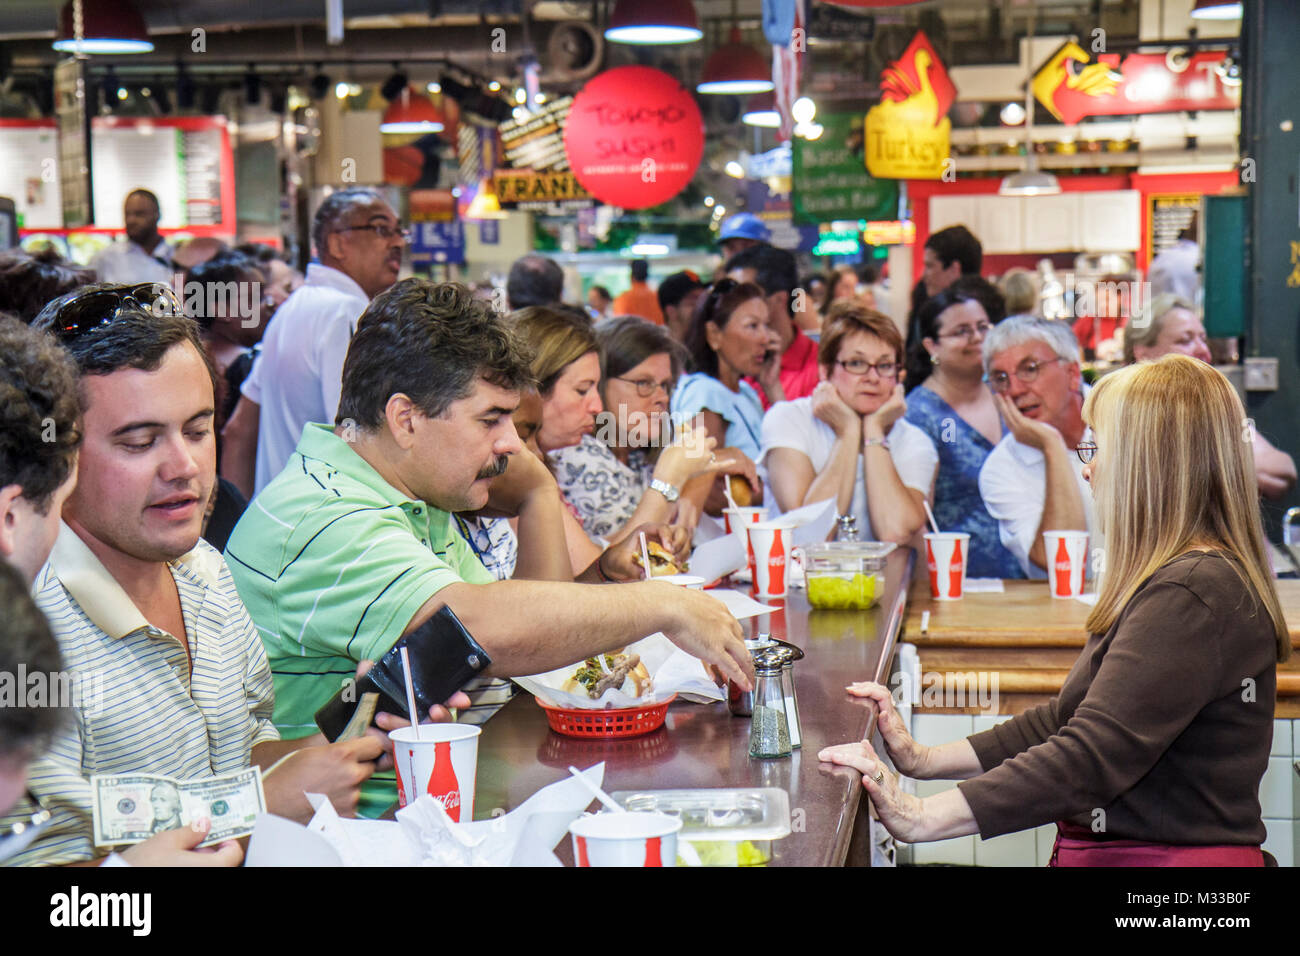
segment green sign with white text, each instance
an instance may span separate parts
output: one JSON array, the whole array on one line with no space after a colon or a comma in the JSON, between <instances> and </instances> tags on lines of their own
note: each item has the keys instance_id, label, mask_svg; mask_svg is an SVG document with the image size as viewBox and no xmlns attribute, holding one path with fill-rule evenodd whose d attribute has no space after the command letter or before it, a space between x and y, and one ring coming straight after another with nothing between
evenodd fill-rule
<instances>
[{"instance_id":1,"label":"green sign with white text","mask_svg":"<svg viewBox=\"0 0 1300 956\"><path fill-rule=\"evenodd\" d=\"M896 180L877 180L866 172L863 156L863 114L819 114L816 121L823 126L823 133L814 141L795 136L792 146L793 184L791 199L793 218L796 223L810 225L838 220L892 220L898 218L898 184Z\"/></svg>"}]
</instances>

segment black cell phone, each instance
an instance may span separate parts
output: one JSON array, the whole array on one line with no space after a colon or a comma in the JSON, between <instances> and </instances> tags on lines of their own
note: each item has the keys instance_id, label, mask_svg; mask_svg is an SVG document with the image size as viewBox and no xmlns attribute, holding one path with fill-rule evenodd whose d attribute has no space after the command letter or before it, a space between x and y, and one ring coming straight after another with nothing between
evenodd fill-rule
<instances>
[{"instance_id":1,"label":"black cell phone","mask_svg":"<svg viewBox=\"0 0 1300 956\"><path fill-rule=\"evenodd\" d=\"M380 697L376 712L388 712L412 719L407 708L401 649L407 647L416 705L421 716L427 714L430 707L444 702L491 664L491 658L469 633L449 607L445 606L425 623L400 639L367 673L352 685L346 685L314 715L317 725L329 741L333 742L344 730L365 693L377 693Z\"/></svg>"}]
</instances>

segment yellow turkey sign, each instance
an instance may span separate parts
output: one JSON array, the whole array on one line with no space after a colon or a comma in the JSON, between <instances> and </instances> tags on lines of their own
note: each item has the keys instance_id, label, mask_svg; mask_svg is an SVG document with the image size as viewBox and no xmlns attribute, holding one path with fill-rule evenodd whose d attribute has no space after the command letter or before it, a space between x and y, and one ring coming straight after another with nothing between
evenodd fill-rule
<instances>
[{"instance_id":1,"label":"yellow turkey sign","mask_svg":"<svg viewBox=\"0 0 1300 956\"><path fill-rule=\"evenodd\" d=\"M882 102L869 110L866 117L864 136L865 165L872 177L899 179L938 179L943 176L949 155L951 122L946 115L955 98L956 90L929 40L923 32L918 32L900 58L884 70L881 77Z\"/></svg>"}]
</instances>

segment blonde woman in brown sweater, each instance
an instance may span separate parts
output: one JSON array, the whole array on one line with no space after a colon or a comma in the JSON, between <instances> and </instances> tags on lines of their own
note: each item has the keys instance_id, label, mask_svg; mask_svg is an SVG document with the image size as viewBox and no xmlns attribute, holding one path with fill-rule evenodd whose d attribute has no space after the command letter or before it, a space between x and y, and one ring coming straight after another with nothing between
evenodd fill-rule
<instances>
[{"instance_id":1,"label":"blonde woman in brown sweater","mask_svg":"<svg viewBox=\"0 0 1300 956\"><path fill-rule=\"evenodd\" d=\"M1098 599L1086 623L1089 637L1059 696L986 732L934 748L916 744L901 721L888 690L876 684L852 684L850 693L875 700L883 739L896 769L917 779L962 779L956 789L923 799L900 792L897 779L866 742L825 748L820 759L856 768L888 831L908 843L979 833L984 839L1056 821L1059 830L1052 865L1177 865L1262 866L1264 830L1258 793L1270 749L1277 665L1292 649L1266 556L1247 417L1229 381L1208 365L1180 354L1122 369L1100 380L1082 413L1096 435L1096 448L1080 448L1108 546Z\"/></svg>"}]
</instances>

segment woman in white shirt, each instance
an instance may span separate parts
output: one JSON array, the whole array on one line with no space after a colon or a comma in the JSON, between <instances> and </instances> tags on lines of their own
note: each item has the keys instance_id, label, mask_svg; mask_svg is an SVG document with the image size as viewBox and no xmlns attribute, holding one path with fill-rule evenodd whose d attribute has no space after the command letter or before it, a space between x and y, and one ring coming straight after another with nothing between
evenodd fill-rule
<instances>
[{"instance_id":1,"label":"woman in white shirt","mask_svg":"<svg viewBox=\"0 0 1300 956\"><path fill-rule=\"evenodd\" d=\"M927 435L901 418L906 410L901 382L903 375L903 340L892 320L855 299L835 303L827 314L819 344L820 383L811 396L773 405L763 420L761 462L780 513L833 497L839 514L855 516L860 538L905 543L926 523L923 504L931 488L939 457Z\"/></svg>"}]
</instances>

